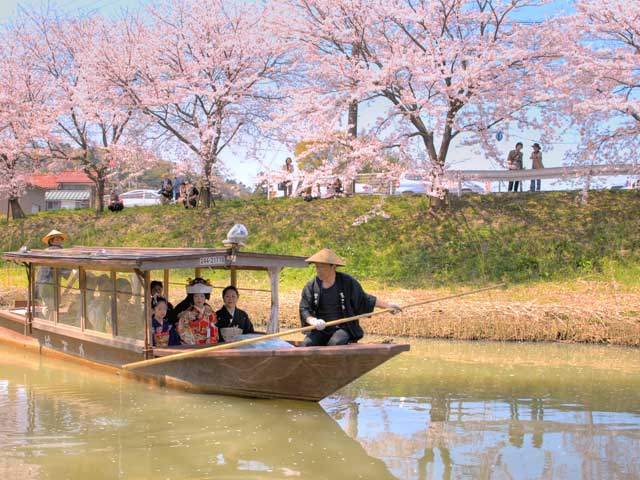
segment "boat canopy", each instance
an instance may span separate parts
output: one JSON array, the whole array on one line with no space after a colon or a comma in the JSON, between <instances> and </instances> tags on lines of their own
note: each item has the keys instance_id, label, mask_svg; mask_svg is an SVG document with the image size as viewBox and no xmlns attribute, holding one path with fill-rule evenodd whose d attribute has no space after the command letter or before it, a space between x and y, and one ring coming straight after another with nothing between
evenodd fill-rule
<instances>
[{"instance_id":1,"label":"boat canopy","mask_svg":"<svg viewBox=\"0 0 640 480\"><path fill-rule=\"evenodd\" d=\"M285 255L246 252L240 251L235 247L225 248L152 248L124 247L94 247L76 246L74 247L52 250L31 250L5 253L3 257L13 261L71 268L79 266L89 269L103 269L124 271L131 270L147 271L168 269L203 268L250 270L267 270L287 267L294 268L308 268L305 257Z\"/></svg>"}]
</instances>

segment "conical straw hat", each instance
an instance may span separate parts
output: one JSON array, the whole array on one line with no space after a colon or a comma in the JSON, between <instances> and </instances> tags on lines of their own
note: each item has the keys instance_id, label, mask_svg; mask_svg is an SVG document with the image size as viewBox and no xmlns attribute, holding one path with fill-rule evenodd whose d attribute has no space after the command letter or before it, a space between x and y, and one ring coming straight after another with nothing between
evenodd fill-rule
<instances>
[{"instance_id":1,"label":"conical straw hat","mask_svg":"<svg viewBox=\"0 0 640 480\"><path fill-rule=\"evenodd\" d=\"M64 238L62 239L66 241L68 239L67 235L59 231L54 229L55 230L52 230L46 235L42 238L42 241L46 244L48 244L50 239L54 238L55 237L59 237Z\"/></svg>"},{"instance_id":2,"label":"conical straw hat","mask_svg":"<svg viewBox=\"0 0 640 480\"><path fill-rule=\"evenodd\" d=\"M335 265L340 266L344 266L345 264L344 260L339 257L334 251L328 248L324 248L305 260L306 262L311 263L317 263Z\"/></svg>"}]
</instances>

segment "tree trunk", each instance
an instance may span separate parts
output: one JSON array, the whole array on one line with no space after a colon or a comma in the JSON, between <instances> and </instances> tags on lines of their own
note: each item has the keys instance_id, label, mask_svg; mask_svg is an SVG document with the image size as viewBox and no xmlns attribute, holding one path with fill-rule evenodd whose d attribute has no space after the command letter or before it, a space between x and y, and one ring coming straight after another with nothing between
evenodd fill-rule
<instances>
[{"instance_id":1,"label":"tree trunk","mask_svg":"<svg viewBox=\"0 0 640 480\"><path fill-rule=\"evenodd\" d=\"M96 210L96 214L99 215L103 213L104 207L104 198L105 184L105 180L102 176L98 176L96 180L96 195L95 200Z\"/></svg>"},{"instance_id":2,"label":"tree trunk","mask_svg":"<svg viewBox=\"0 0 640 480\"><path fill-rule=\"evenodd\" d=\"M358 102L354 100L349 104L348 117L348 128L347 132L349 137L355 139L357 136L358 109Z\"/></svg>"},{"instance_id":3,"label":"tree trunk","mask_svg":"<svg viewBox=\"0 0 640 480\"><path fill-rule=\"evenodd\" d=\"M215 202L213 199L213 191L212 187L211 182L212 161L206 161L204 167L204 174L203 183L200 194L201 204L204 208L211 208L212 204L215 206Z\"/></svg>"},{"instance_id":4,"label":"tree trunk","mask_svg":"<svg viewBox=\"0 0 640 480\"><path fill-rule=\"evenodd\" d=\"M8 201L8 218L10 213L11 218L16 219L21 219L26 217L18 201L18 198L10 197Z\"/></svg>"}]
</instances>

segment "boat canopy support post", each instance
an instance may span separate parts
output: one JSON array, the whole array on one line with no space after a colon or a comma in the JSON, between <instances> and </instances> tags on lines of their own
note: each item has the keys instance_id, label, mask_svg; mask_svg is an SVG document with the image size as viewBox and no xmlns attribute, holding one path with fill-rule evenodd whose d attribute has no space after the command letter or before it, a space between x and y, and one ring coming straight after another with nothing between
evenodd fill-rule
<instances>
[{"instance_id":1,"label":"boat canopy support post","mask_svg":"<svg viewBox=\"0 0 640 480\"><path fill-rule=\"evenodd\" d=\"M277 333L279 329L278 315L279 311L279 278L282 267L270 267L268 270L271 288L271 309L269 321L267 327L267 334Z\"/></svg>"},{"instance_id":2,"label":"boat canopy support post","mask_svg":"<svg viewBox=\"0 0 640 480\"><path fill-rule=\"evenodd\" d=\"M147 270L143 272L136 269L135 272L142 281L143 285L144 296L143 300L144 310L144 358L148 359L153 357L153 351L151 337L151 304L150 306L151 292L150 286L151 278L151 273Z\"/></svg>"},{"instance_id":3,"label":"boat canopy support post","mask_svg":"<svg viewBox=\"0 0 640 480\"><path fill-rule=\"evenodd\" d=\"M32 263L24 263L26 270L28 283L27 296L27 304L26 321L25 325L24 330L25 335L32 335L32 328L33 320L35 313L35 305L34 301L35 295L35 270Z\"/></svg>"},{"instance_id":4,"label":"boat canopy support post","mask_svg":"<svg viewBox=\"0 0 640 480\"><path fill-rule=\"evenodd\" d=\"M237 287L237 268L232 266L230 269L230 285Z\"/></svg>"},{"instance_id":5,"label":"boat canopy support post","mask_svg":"<svg viewBox=\"0 0 640 480\"><path fill-rule=\"evenodd\" d=\"M170 272L168 269L164 269L163 274L163 296L167 299L169 298L170 278Z\"/></svg>"}]
</instances>

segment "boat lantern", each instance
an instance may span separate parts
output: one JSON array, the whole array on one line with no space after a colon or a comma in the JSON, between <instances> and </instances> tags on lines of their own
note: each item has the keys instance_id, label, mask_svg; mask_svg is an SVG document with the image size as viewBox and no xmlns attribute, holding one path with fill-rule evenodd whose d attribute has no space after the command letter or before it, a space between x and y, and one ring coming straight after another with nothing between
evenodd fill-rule
<instances>
[{"instance_id":1,"label":"boat lantern","mask_svg":"<svg viewBox=\"0 0 640 480\"><path fill-rule=\"evenodd\" d=\"M246 227L242 224L235 224L229 231L226 238L223 242L224 245L234 247L245 246L244 240L248 237L248 231Z\"/></svg>"}]
</instances>

